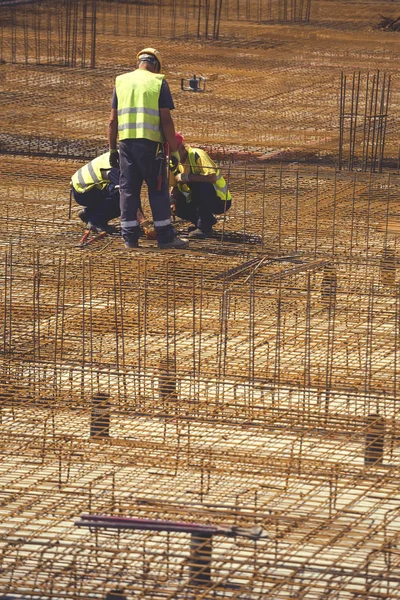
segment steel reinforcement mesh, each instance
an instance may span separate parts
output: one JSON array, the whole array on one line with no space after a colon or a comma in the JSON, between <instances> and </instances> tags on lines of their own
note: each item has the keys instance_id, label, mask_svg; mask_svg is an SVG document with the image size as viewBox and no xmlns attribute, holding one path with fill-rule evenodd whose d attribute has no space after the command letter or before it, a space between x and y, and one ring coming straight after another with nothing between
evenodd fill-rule
<instances>
[{"instance_id":1,"label":"steel reinforcement mesh","mask_svg":"<svg viewBox=\"0 0 400 600\"><path fill-rule=\"evenodd\" d=\"M13 598L104 598L106 593L122 587L127 598L309 598L400 597L397 576L399 431L397 422L399 309L398 264L398 176L275 167L230 167L230 187L235 200L233 209L219 219L213 239L191 243L189 251L161 253L144 238L138 253L127 255L119 236L110 236L82 250L76 247L82 231L74 206L69 217L67 174L74 169L73 161L51 161L52 177L45 177L49 162L42 158L7 158L19 182L10 176L1 210L2 236L1 442L2 464L2 590ZM105 515L238 528L234 538L216 534L202 557L206 580L193 577L192 537L185 532L76 527L80 514ZM187 224L177 220L176 228L183 233Z\"/></svg>"},{"instance_id":2,"label":"steel reinforcement mesh","mask_svg":"<svg viewBox=\"0 0 400 600\"><path fill-rule=\"evenodd\" d=\"M205 14L200 23L201 40L188 14L168 12L169 31L162 30L160 18L168 3L145 3L97 2L96 69L90 69L90 28L84 57L81 37L60 49L61 63L54 64L54 23L61 22L49 3L0 4L0 12L17 19L1 21L3 128L0 140L3 185L0 206L0 473L0 592L6 600L212 599L216 598L338 600L399 598L399 427L398 423L400 306L399 293L398 54L396 35L362 25L393 4L323 1L311 7L311 23L266 24L264 9L306 7L299 0L293 3L228 2L222 7L219 39L205 39ZM234 198L231 210L218 217L212 238L191 242L188 250L160 252L153 242L141 237L139 250L128 254L118 234L107 236L84 248L78 247L84 230L69 194L69 179L76 169L105 149L107 121L114 76L132 66L132 55L150 41L163 50L176 106L175 123L191 143L202 145L218 161ZM351 78L355 69L374 73L379 68L392 76L383 173L338 170L340 72ZM180 80L195 73L208 78L204 95L182 92ZM176 231L185 236L188 223L176 218ZM150 215L145 190L142 198L145 214ZM352 144L355 160L362 149ZM63 4L83 8L84 1Z\"/></svg>"},{"instance_id":3,"label":"steel reinforcement mesh","mask_svg":"<svg viewBox=\"0 0 400 600\"><path fill-rule=\"evenodd\" d=\"M345 1L323 2L309 24L295 21L288 25L253 20L252 2L228 2L222 12L223 27L219 39L198 37L195 31L184 33L186 19L194 29L197 22L192 15L202 3L189 3L188 11L181 10L176 2L145 3L97 2L95 41L95 68L90 68L90 48L84 50L74 32L82 26L82 12L87 4L86 40L91 40L89 0L69 0L56 6L47 1L19 4L12 9L16 14L14 21L7 17L12 5L0 6L0 67L2 75L2 99L6 112L0 137L0 149L4 152L12 152L90 158L106 145L107 124L115 76L134 67L136 52L150 43L162 51L166 76L171 88L176 108L174 115L176 125L191 143L212 145L226 151L250 150L262 156L281 151L284 157L291 153L298 160L318 157L334 165L338 160L340 129L340 93L342 72L350 81L354 72L392 77L384 140L384 167L398 168L399 150L399 99L398 68L399 52L396 34L377 30L378 9L394 16L393 3L368 3L371 16L370 24L348 30L324 22L323 14L335 18L342 10L351 24L348 12L354 4ZM205 93L183 92L193 74L205 77ZM362 159L362 146L359 142L352 150L356 162ZM354 16L355 21L365 9L361 3L355 3ZM358 129L365 127L364 116L358 115ZM287 5L300 7L302 0L291 0ZM62 34L68 37L56 43L53 37ZM74 47L76 56L72 62L71 54ZM246 14L246 4L252 9Z\"/></svg>"}]
</instances>

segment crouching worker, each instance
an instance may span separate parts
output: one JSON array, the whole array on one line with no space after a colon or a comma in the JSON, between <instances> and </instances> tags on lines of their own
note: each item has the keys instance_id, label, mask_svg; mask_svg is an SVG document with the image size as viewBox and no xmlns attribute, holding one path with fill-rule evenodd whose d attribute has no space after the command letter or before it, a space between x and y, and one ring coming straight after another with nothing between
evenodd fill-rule
<instances>
[{"instance_id":1,"label":"crouching worker","mask_svg":"<svg viewBox=\"0 0 400 600\"><path fill-rule=\"evenodd\" d=\"M109 155L108 151L88 163L77 171L71 178L71 191L74 198L77 203L85 208L78 213L82 221L87 224L89 228L95 229L101 231L112 232L114 228L108 224L109 221L120 216L119 177L119 169L114 167L110 168Z\"/></svg>"},{"instance_id":2,"label":"crouching worker","mask_svg":"<svg viewBox=\"0 0 400 600\"><path fill-rule=\"evenodd\" d=\"M223 214L231 208L231 196L226 183L219 169L204 150L184 144L184 137L179 133L175 133L181 163L178 164L171 159L170 168L175 180L171 193L171 207L174 214L183 219L192 222L193 226L189 228L189 238L196 239L204 239L212 235L212 228L216 223L215 214Z\"/></svg>"}]
</instances>

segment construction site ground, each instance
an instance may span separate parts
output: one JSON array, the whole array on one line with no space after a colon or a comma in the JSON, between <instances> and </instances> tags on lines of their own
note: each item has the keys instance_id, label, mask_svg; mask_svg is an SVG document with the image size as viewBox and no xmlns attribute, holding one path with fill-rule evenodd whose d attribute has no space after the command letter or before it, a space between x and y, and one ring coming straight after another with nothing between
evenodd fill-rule
<instances>
[{"instance_id":1,"label":"construction site ground","mask_svg":"<svg viewBox=\"0 0 400 600\"><path fill-rule=\"evenodd\" d=\"M55 64L51 25L58 9L39 22L32 3L17 5L29 26L21 37L6 3L0 3L0 96L3 116L0 137L2 184L0 207L0 597L9 600L103 600L109 591L122 588L127 599L351 600L400 599L399 421L400 323L399 253L400 215L400 32L379 29L382 17L400 17L399 2L356 0L312 0L310 22L256 22L263 3L227 0L223 7L218 40L192 34L197 3L187 3L187 14L175 13L177 2L97 2L96 68ZM83 248L77 247L84 231L77 204L70 197L70 175L107 148L107 128L115 76L134 68L136 52L147 45L160 49L175 105L173 121L188 143L205 148L220 166L233 197L231 210L218 217L212 238L190 242L186 250L159 250L156 242L140 238L140 248L129 253L117 232ZM363 164L362 146L343 143L339 166L341 80L377 76L391 85L387 113L368 117L384 124L384 159L375 170ZM211 555L204 550L204 572L196 581L189 533L76 526L82 513L240 528L234 537L213 536ZM180 83L195 74L207 80L203 93L183 92ZM189 222L174 220L179 235L186 236ZM151 216L145 186L141 196L146 216ZM369 118L359 110L360 132Z\"/></svg>"}]
</instances>

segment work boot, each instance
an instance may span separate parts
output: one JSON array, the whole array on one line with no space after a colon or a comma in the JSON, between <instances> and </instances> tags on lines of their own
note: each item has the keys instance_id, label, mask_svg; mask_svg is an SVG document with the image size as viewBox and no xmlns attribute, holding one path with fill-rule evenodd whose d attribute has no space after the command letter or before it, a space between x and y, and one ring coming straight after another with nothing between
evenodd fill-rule
<instances>
[{"instance_id":1,"label":"work boot","mask_svg":"<svg viewBox=\"0 0 400 600\"><path fill-rule=\"evenodd\" d=\"M98 222L88 221L88 226L90 226L92 230L99 232L105 232L109 234L114 233L116 233L116 229L115 226L102 222Z\"/></svg>"},{"instance_id":2,"label":"work boot","mask_svg":"<svg viewBox=\"0 0 400 600\"><path fill-rule=\"evenodd\" d=\"M161 249L182 249L187 247L189 243L188 242L177 237L174 227L170 223L170 225L163 227L156 227L157 235L158 247Z\"/></svg>"},{"instance_id":3,"label":"work boot","mask_svg":"<svg viewBox=\"0 0 400 600\"><path fill-rule=\"evenodd\" d=\"M100 233L102 230L95 225L90 221L87 221L87 228L88 228L94 233Z\"/></svg>"},{"instance_id":4,"label":"work boot","mask_svg":"<svg viewBox=\"0 0 400 600\"><path fill-rule=\"evenodd\" d=\"M188 238L191 239L204 239L212 237L212 229L205 231L199 228L197 228L190 232L189 231Z\"/></svg>"},{"instance_id":5,"label":"work boot","mask_svg":"<svg viewBox=\"0 0 400 600\"><path fill-rule=\"evenodd\" d=\"M124 244L127 249L135 249L139 247L139 245L138 240L134 240L124 239Z\"/></svg>"},{"instance_id":6,"label":"work boot","mask_svg":"<svg viewBox=\"0 0 400 600\"><path fill-rule=\"evenodd\" d=\"M102 228L102 230L109 234L116 234L118 231L117 227L114 225L106 223Z\"/></svg>"},{"instance_id":7,"label":"work boot","mask_svg":"<svg viewBox=\"0 0 400 600\"><path fill-rule=\"evenodd\" d=\"M138 227L134 227L136 228L131 228L127 230L122 230L122 235L125 247L129 249L134 249L139 247L139 245L138 241L140 233L140 228Z\"/></svg>"},{"instance_id":8,"label":"work boot","mask_svg":"<svg viewBox=\"0 0 400 600\"><path fill-rule=\"evenodd\" d=\"M183 240L176 236L176 237L172 238L172 240L165 242L158 242L158 247L161 249L184 249L188 247L189 246L189 242L187 240Z\"/></svg>"},{"instance_id":9,"label":"work boot","mask_svg":"<svg viewBox=\"0 0 400 600\"><path fill-rule=\"evenodd\" d=\"M78 213L79 218L94 232L107 231L108 224L104 222L97 221L96 218L92 218L86 208Z\"/></svg>"},{"instance_id":10,"label":"work boot","mask_svg":"<svg viewBox=\"0 0 400 600\"><path fill-rule=\"evenodd\" d=\"M199 217L197 221L197 228L201 229L204 232L211 230L213 226L217 224L217 220L213 214L211 214L204 217Z\"/></svg>"}]
</instances>

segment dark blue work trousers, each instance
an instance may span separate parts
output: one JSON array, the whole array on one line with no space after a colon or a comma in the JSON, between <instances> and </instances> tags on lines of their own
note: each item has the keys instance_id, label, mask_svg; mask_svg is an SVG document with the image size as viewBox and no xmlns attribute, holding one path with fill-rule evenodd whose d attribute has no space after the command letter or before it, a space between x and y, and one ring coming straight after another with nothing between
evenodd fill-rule
<instances>
[{"instance_id":1,"label":"dark blue work trousers","mask_svg":"<svg viewBox=\"0 0 400 600\"><path fill-rule=\"evenodd\" d=\"M119 170L113 167L109 172L108 177L111 181L102 190L95 186L83 193L76 192L75 188L72 188L73 197L78 204L85 207L84 216L85 220L90 222L93 226L104 226L111 220L120 216L120 198L119 189L115 187L119 184Z\"/></svg>"},{"instance_id":2,"label":"dark blue work trousers","mask_svg":"<svg viewBox=\"0 0 400 600\"><path fill-rule=\"evenodd\" d=\"M188 183L191 190L190 196L191 200L188 204L184 195L180 193L176 195L176 215L182 219L190 221L204 232L210 232L216 221L213 214L224 214L231 206L231 201L224 201L219 198L212 183L202 182L200 183Z\"/></svg>"},{"instance_id":3,"label":"dark blue work trousers","mask_svg":"<svg viewBox=\"0 0 400 600\"><path fill-rule=\"evenodd\" d=\"M137 211L140 206L140 195L143 182L147 185L149 200L155 228L158 234L158 240L163 242L172 239L174 235L174 230L171 224L168 185L165 156L157 152L162 145L148 139L126 139L119 142L121 228L122 236L132 241L137 240L140 232L137 216Z\"/></svg>"}]
</instances>

